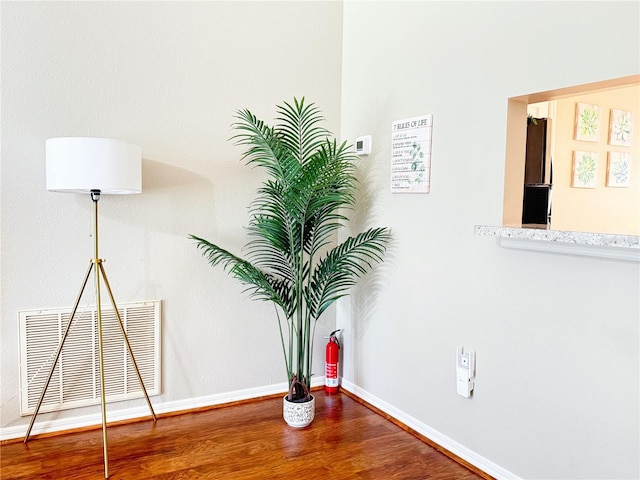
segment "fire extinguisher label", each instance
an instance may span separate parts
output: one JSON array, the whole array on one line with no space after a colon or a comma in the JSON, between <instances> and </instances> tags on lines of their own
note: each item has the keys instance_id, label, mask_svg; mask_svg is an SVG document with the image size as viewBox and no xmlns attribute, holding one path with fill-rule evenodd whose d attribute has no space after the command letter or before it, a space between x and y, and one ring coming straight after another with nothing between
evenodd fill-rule
<instances>
[{"instance_id":1,"label":"fire extinguisher label","mask_svg":"<svg viewBox=\"0 0 640 480\"><path fill-rule=\"evenodd\" d=\"M338 387L337 368L337 364L326 364L325 385L331 387Z\"/></svg>"}]
</instances>

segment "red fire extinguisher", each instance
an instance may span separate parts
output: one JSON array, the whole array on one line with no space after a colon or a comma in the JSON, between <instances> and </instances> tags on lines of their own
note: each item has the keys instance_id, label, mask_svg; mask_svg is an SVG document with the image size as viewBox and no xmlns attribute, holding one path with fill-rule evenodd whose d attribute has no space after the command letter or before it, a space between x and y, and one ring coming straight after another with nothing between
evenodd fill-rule
<instances>
[{"instance_id":1,"label":"red fire extinguisher","mask_svg":"<svg viewBox=\"0 0 640 480\"><path fill-rule=\"evenodd\" d=\"M329 337L329 341L326 346L326 358L325 381L325 392L329 394L338 392L339 388L338 371L338 362L340 345L336 335L341 329L332 332Z\"/></svg>"}]
</instances>

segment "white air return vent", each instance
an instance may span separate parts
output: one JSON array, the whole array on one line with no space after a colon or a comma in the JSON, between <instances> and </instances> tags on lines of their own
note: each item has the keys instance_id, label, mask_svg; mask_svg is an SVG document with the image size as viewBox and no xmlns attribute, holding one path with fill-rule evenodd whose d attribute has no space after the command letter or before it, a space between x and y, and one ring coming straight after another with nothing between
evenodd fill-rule
<instances>
[{"instance_id":1,"label":"white air return vent","mask_svg":"<svg viewBox=\"0 0 640 480\"><path fill-rule=\"evenodd\" d=\"M100 403L99 345L96 306L77 311L39 412L48 412ZM71 308L19 311L20 359L20 415L33 415L48 375L58 347L70 318ZM160 301L118 304L120 315L145 386L150 396L160 394ZM139 398L144 396L114 312L109 304L102 307L104 368L105 376L105 396L107 402Z\"/></svg>"}]
</instances>

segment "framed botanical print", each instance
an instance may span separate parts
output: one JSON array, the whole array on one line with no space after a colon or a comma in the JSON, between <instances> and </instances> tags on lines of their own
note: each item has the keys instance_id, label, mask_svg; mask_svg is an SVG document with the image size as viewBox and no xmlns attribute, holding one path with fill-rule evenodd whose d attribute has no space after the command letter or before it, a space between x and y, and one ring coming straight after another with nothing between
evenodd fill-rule
<instances>
[{"instance_id":1,"label":"framed botanical print","mask_svg":"<svg viewBox=\"0 0 640 480\"><path fill-rule=\"evenodd\" d=\"M615 109L611 109L610 113L609 134L609 144L615 146L632 147L632 140L633 122L632 113L633 112Z\"/></svg>"},{"instance_id":2,"label":"framed botanical print","mask_svg":"<svg viewBox=\"0 0 640 480\"><path fill-rule=\"evenodd\" d=\"M607 175L606 186L611 187L630 187L630 177L631 161L632 157L631 153L610 151L608 152Z\"/></svg>"},{"instance_id":3,"label":"framed botanical print","mask_svg":"<svg viewBox=\"0 0 640 480\"><path fill-rule=\"evenodd\" d=\"M597 185L597 172L598 154L594 152L582 151L574 151L573 162L572 183L572 187L579 188L595 188Z\"/></svg>"},{"instance_id":4,"label":"framed botanical print","mask_svg":"<svg viewBox=\"0 0 640 480\"><path fill-rule=\"evenodd\" d=\"M576 107L575 140L583 141L598 142L600 135L600 119L599 106L594 104L580 103L576 103Z\"/></svg>"}]
</instances>

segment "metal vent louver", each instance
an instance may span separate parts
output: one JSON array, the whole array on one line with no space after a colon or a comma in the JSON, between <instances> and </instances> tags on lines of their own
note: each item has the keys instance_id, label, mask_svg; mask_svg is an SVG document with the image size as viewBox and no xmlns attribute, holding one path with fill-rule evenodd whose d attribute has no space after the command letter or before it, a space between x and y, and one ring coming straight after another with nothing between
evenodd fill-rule
<instances>
[{"instance_id":1,"label":"metal vent louver","mask_svg":"<svg viewBox=\"0 0 640 480\"><path fill-rule=\"evenodd\" d=\"M100 378L97 321L97 307L93 306L77 312L39 412L48 412L96 404L100 404ZM33 414L43 388L57 349L70 318L71 308L18 311L20 343L20 415ZM118 304L120 315L147 391L150 396L160 394L160 301ZM105 394L107 402L139 398L144 396L130 358L113 310L109 304L102 307L103 339L103 349L105 366Z\"/></svg>"}]
</instances>

